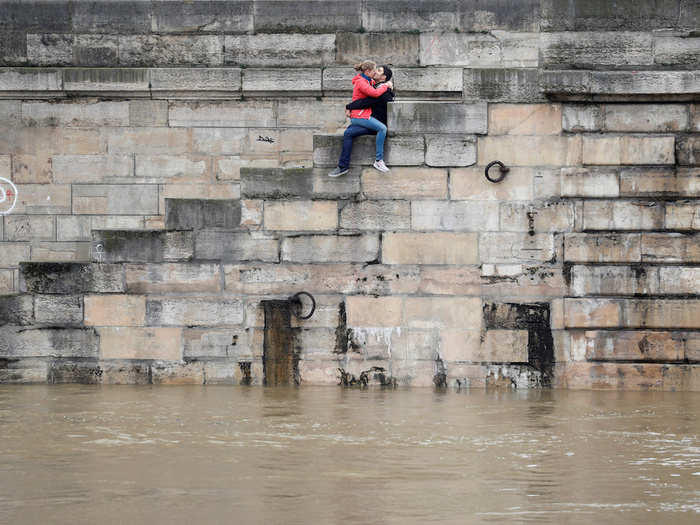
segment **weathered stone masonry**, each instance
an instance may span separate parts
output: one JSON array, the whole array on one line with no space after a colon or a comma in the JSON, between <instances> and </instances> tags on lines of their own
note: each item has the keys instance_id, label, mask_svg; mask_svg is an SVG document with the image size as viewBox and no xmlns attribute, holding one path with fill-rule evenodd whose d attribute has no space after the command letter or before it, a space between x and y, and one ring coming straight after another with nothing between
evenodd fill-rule
<instances>
[{"instance_id":1,"label":"weathered stone masonry","mask_svg":"<svg viewBox=\"0 0 700 525\"><path fill-rule=\"evenodd\" d=\"M700 390L700 3L695 0L627 1L556 0L324 1L253 1L231 2L116 1L112 2L1 2L0 11L0 177L13 182L19 192L13 211L0 219L0 382L176 383L262 383L265 307L305 289L316 297L317 310L309 320L289 319L296 377L304 384L368 384L465 387L488 386ZM393 64L398 98L389 110L388 176L372 170L373 137L356 140L351 173L337 180L325 175L337 162L353 63L369 56ZM489 183L483 167L495 159L511 168L503 183Z\"/></svg>"}]
</instances>

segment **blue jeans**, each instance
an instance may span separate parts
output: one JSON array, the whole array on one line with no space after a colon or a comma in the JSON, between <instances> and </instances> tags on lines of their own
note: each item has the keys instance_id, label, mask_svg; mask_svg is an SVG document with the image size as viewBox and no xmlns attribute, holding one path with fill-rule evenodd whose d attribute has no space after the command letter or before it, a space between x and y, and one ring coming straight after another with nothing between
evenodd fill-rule
<instances>
[{"instance_id":1,"label":"blue jeans","mask_svg":"<svg viewBox=\"0 0 700 525\"><path fill-rule=\"evenodd\" d=\"M377 131L376 142L376 160L383 160L384 152L384 144L387 132L387 127L382 123L372 116L368 119L351 118L351 124L361 126L373 131Z\"/></svg>"},{"instance_id":2,"label":"blue jeans","mask_svg":"<svg viewBox=\"0 0 700 525\"><path fill-rule=\"evenodd\" d=\"M366 127L352 124L344 131L342 150L338 166L343 169L349 168L353 144L353 139L358 136L374 133Z\"/></svg>"}]
</instances>

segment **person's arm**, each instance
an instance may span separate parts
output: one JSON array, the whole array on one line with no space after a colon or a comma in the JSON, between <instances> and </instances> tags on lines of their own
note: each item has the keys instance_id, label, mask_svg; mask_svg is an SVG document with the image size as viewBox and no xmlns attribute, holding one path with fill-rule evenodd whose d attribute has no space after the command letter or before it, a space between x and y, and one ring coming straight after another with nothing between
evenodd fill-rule
<instances>
[{"instance_id":1,"label":"person's arm","mask_svg":"<svg viewBox=\"0 0 700 525\"><path fill-rule=\"evenodd\" d=\"M379 99L367 97L365 98L358 99L345 106L347 110L364 109L371 107L376 104Z\"/></svg>"},{"instance_id":2,"label":"person's arm","mask_svg":"<svg viewBox=\"0 0 700 525\"><path fill-rule=\"evenodd\" d=\"M363 81L359 81L361 82L356 83L361 94L367 97L371 97L376 98L380 96L386 92L389 87L389 83L382 84L379 88L375 88L368 83Z\"/></svg>"},{"instance_id":3,"label":"person's arm","mask_svg":"<svg viewBox=\"0 0 700 525\"><path fill-rule=\"evenodd\" d=\"M394 97L392 92L389 88L384 94L377 98L371 98L369 97L358 99L345 106L347 110L363 109L374 106L379 103L387 103L392 101Z\"/></svg>"}]
</instances>

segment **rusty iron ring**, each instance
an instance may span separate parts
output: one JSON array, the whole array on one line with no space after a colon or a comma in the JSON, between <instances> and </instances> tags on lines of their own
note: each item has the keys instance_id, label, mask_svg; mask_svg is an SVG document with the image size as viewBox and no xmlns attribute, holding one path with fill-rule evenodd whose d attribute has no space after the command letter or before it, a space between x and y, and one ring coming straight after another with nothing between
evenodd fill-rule
<instances>
[{"instance_id":1,"label":"rusty iron ring","mask_svg":"<svg viewBox=\"0 0 700 525\"><path fill-rule=\"evenodd\" d=\"M496 160L491 162L486 166L485 171L485 176L490 182L495 183L501 182L509 171L509 168L504 165L501 161ZM497 178L492 178L489 174L490 167L498 164L501 175Z\"/></svg>"},{"instance_id":2,"label":"rusty iron ring","mask_svg":"<svg viewBox=\"0 0 700 525\"><path fill-rule=\"evenodd\" d=\"M297 318L301 320L305 320L311 318L315 311L316 307L316 302L314 298L309 292L302 291L295 294L289 299L290 303L298 304L301 310L302 302L300 297L306 296L310 299L312 304L310 312L305 316L298 314L292 309L292 314Z\"/></svg>"}]
</instances>

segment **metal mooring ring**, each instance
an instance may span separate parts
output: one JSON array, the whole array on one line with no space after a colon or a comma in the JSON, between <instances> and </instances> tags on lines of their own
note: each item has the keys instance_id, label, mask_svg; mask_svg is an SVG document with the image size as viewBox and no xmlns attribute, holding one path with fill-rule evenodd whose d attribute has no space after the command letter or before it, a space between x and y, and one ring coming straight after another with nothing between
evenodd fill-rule
<instances>
[{"instance_id":1,"label":"metal mooring ring","mask_svg":"<svg viewBox=\"0 0 700 525\"><path fill-rule=\"evenodd\" d=\"M501 161L496 160L491 162L486 166L485 171L485 176L490 182L495 183L501 182L509 171L509 168L504 165ZM500 177L496 178L492 178L489 174L489 169L495 165L499 165Z\"/></svg>"},{"instance_id":2,"label":"metal mooring ring","mask_svg":"<svg viewBox=\"0 0 700 525\"><path fill-rule=\"evenodd\" d=\"M292 303L298 304L301 310L302 302L300 297L304 296L308 297L311 301L312 305L310 311L306 316L298 314L292 310L294 316L301 320L305 320L311 318L315 311L316 307L316 302L314 298L309 292L301 291L292 296L289 300Z\"/></svg>"}]
</instances>

